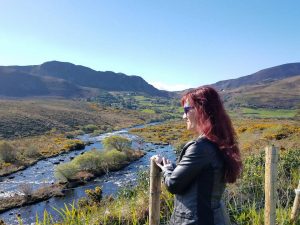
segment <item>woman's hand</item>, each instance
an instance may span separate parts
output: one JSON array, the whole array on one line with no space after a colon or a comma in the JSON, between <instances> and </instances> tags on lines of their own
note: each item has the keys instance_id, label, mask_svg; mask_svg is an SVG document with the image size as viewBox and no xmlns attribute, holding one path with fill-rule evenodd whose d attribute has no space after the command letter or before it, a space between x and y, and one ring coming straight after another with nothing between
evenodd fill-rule
<instances>
[{"instance_id":1,"label":"woman's hand","mask_svg":"<svg viewBox=\"0 0 300 225\"><path fill-rule=\"evenodd\" d=\"M170 160L166 158L161 156L162 155L155 155L151 157L152 161L153 159L157 165L158 166L163 170L168 169L172 169L173 167L173 166Z\"/></svg>"}]
</instances>

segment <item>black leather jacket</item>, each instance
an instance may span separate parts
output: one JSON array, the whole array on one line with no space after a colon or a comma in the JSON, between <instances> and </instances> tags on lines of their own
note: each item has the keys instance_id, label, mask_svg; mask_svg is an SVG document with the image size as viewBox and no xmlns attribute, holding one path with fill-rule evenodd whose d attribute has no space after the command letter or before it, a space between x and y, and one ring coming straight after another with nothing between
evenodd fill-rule
<instances>
[{"instance_id":1,"label":"black leather jacket","mask_svg":"<svg viewBox=\"0 0 300 225\"><path fill-rule=\"evenodd\" d=\"M164 182L168 190L175 195L174 208L169 224L184 225L190 224L205 225L226 225L230 224L228 216L221 200L222 195L225 189L225 184L223 181L223 175L224 171L223 166L223 161L217 146L206 138L204 137L200 137L194 141L188 142L184 147L179 158L177 166L174 168L166 167L163 171Z\"/></svg>"}]
</instances>

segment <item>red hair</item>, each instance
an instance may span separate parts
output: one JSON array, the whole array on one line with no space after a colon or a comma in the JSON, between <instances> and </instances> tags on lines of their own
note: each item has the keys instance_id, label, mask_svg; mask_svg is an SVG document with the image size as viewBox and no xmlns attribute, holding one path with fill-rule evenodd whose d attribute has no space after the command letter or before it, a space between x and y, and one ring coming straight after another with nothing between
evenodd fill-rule
<instances>
[{"instance_id":1,"label":"red hair","mask_svg":"<svg viewBox=\"0 0 300 225\"><path fill-rule=\"evenodd\" d=\"M242 163L239 149L235 132L230 119L224 108L221 100L219 95L216 90L209 86L205 86L189 91L183 96L181 100L181 104L184 105L188 101L191 106L195 107L196 112L197 128L198 133L203 133L207 138L218 146L222 155L224 159L224 163L225 167L224 176L225 182L230 183L234 183L239 176L241 172L242 168Z\"/></svg>"}]
</instances>

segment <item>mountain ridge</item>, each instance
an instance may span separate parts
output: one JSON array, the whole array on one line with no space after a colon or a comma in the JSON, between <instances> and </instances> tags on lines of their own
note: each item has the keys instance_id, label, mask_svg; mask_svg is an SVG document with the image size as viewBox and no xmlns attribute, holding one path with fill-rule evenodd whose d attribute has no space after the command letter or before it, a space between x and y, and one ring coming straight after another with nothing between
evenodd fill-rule
<instances>
[{"instance_id":1,"label":"mountain ridge","mask_svg":"<svg viewBox=\"0 0 300 225\"><path fill-rule=\"evenodd\" d=\"M190 89L177 92L170 92L157 89L145 81L142 77L134 75L130 76L123 73L117 73L110 71L97 71L87 67L66 62L50 61L39 65L19 66L0 66L0 83L2 86L0 89L0 97L4 98L11 97L15 97L19 98L26 97L51 97L74 98L88 98L98 96L102 93L114 91L124 92L136 92L151 96L168 97L178 97ZM220 91L226 105L231 107L238 106L281 108L298 108L300 84L298 78L300 74L300 63L288 63L260 70L252 74L233 79L220 81L210 85ZM293 76L296 79L291 83L289 79L293 80Z\"/></svg>"},{"instance_id":2,"label":"mountain ridge","mask_svg":"<svg viewBox=\"0 0 300 225\"><path fill-rule=\"evenodd\" d=\"M236 88L240 86L247 85L252 85L262 83L266 83L271 82L289 77L296 76L300 74L300 63L297 62L293 63L288 63L260 70L252 74L251 74L237 78L219 81L215 83L214 83L210 85L220 90L221 89L227 89Z\"/></svg>"},{"instance_id":3,"label":"mountain ridge","mask_svg":"<svg viewBox=\"0 0 300 225\"><path fill-rule=\"evenodd\" d=\"M165 97L169 96L169 92L157 89L148 83L141 77L135 75L131 76L121 73L117 73L110 71L96 71L87 67L70 63L55 61L49 61L40 65L20 66L0 66L0 82L8 82L8 86L12 86L13 81L5 79L8 74L21 74L34 82L39 76L40 86L46 86L44 77L51 77L54 79L63 79L69 84L71 84L75 87L79 90L78 94L73 93L71 96L67 94L73 92L67 88L65 93L57 93L58 96L67 97L78 97L82 91L81 89L91 88L107 91L128 91L143 92L150 95L157 96L161 96ZM19 97L17 93L13 92L9 96L17 95ZM5 92L1 91L0 95L5 96ZM27 95L32 95L28 89ZM41 90L39 94L44 94Z\"/></svg>"}]
</instances>

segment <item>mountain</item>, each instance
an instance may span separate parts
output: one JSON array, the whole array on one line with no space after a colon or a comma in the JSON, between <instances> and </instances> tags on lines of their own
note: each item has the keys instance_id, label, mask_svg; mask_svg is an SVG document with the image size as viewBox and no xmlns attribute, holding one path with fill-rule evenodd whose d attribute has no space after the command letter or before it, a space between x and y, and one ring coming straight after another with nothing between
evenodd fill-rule
<instances>
[{"instance_id":1,"label":"mountain","mask_svg":"<svg viewBox=\"0 0 300 225\"><path fill-rule=\"evenodd\" d=\"M225 80L209 85L218 90L222 97L225 105L231 108L243 106L248 107L278 108L287 109L300 109L300 63L289 63L261 70L255 73L234 79ZM183 90L183 91L174 92L177 96L181 96L186 92L192 89Z\"/></svg>"},{"instance_id":2,"label":"mountain","mask_svg":"<svg viewBox=\"0 0 300 225\"><path fill-rule=\"evenodd\" d=\"M220 93L223 97L225 104L230 107L244 106L248 107L269 108L294 109L300 108L300 75L294 76L264 84L247 85L236 88L224 90Z\"/></svg>"},{"instance_id":3,"label":"mountain","mask_svg":"<svg viewBox=\"0 0 300 225\"><path fill-rule=\"evenodd\" d=\"M224 100L225 105L231 107L243 106L248 107L278 108L285 109L295 109L300 107L300 63L290 63L261 70L253 74L235 79L221 81L211 85L219 90Z\"/></svg>"},{"instance_id":4,"label":"mountain","mask_svg":"<svg viewBox=\"0 0 300 225\"><path fill-rule=\"evenodd\" d=\"M289 63L261 70L253 74L234 79L231 79L217 82L217 83L212 84L212 86L220 90L225 89L230 89L237 88L242 86L255 85L270 83L274 81L284 79L286 78L295 76L300 75L300 63Z\"/></svg>"},{"instance_id":5,"label":"mountain","mask_svg":"<svg viewBox=\"0 0 300 225\"><path fill-rule=\"evenodd\" d=\"M86 67L65 62L51 61L40 65L30 66L0 66L0 81L1 85L0 92L0 96L13 97L47 96L58 96L67 98L74 97L80 97L95 96L102 91L124 91L141 92L153 96L168 96L169 92L159 90L149 84L142 78L138 76L130 76L120 73L116 73L109 71L104 72L100 71L96 71Z\"/></svg>"}]
</instances>

